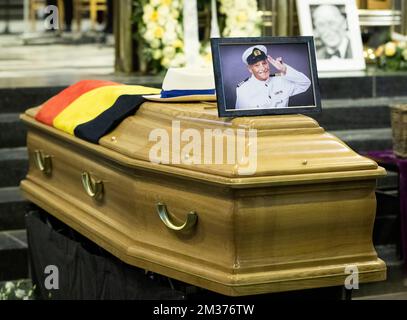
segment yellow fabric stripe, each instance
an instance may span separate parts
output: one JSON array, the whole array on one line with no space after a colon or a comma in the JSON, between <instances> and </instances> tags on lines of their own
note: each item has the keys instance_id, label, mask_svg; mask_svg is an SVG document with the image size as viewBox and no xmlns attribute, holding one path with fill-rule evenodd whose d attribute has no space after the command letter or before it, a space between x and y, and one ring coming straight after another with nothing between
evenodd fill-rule
<instances>
[{"instance_id":1,"label":"yellow fabric stripe","mask_svg":"<svg viewBox=\"0 0 407 320\"><path fill-rule=\"evenodd\" d=\"M107 86L95 89L82 95L61 112L53 121L53 126L56 128L73 135L75 127L92 120L109 108L114 104L119 96L124 95L131 95L158 94L162 91L159 89L141 86L119 85L121 86Z\"/></svg>"}]
</instances>

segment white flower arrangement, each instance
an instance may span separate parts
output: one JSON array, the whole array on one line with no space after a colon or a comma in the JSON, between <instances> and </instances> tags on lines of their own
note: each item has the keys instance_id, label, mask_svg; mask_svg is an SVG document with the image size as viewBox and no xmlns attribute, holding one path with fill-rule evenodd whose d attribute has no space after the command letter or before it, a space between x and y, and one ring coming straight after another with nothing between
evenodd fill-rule
<instances>
[{"instance_id":1,"label":"white flower arrangement","mask_svg":"<svg viewBox=\"0 0 407 320\"><path fill-rule=\"evenodd\" d=\"M223 36L228 37L255 37L261 35L261 14L258 10L257 0L221 0L220 12L226 16L225 27L223 31Z\"/></svg>"},{"instance_id":2,"label":"white flower arrangement","mask_svg":"<svg viewBox=\"0 0 407 320\"><path fill-rule=\"evenodd\" d=\"M181 67L185 65L186 61L184 51L184 36L182 24L183 2L189 0L138 0L139 14L135 22L139 23L138 33L143 42L143 53L147 61L152 63L150 67L157 71L171 67ZM218 0L220 4L219 12L225 16L225 25L222 35L226 37L252 37L261 35L261 14L258 10L257 0ZM212 58L209 43L203 43L200 50L201 54L198 60L199 65L208 66L212 63Z\"/></svg>"},{"instance_id":3,"label":"white flower arrangement","mask_svg":"<svg viewBox=\"0 0 407 320\"><path fill-rule=\"evenodd\" d=\"M143 7L143 14L142 18L144 26L144 30L140 30L146 45L145 52L150 58L165 68L182 66L184 62L183 53L183 31L180 25L181 9L182 11L181 1L177 0L149 0Z\"/></svg>"}]
</instances>

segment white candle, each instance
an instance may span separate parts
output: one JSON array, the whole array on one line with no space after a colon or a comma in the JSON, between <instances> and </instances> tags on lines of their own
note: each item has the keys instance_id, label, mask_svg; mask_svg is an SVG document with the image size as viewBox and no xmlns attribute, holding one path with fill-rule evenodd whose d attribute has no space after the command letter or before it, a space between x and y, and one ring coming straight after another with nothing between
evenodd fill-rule
<instances>
[{"instance_id":1,"label":"white candle","mask_svg":"<svg viewBox=\"0 0 407 320\"><path fill-rule=\"evenodd\" d=\"M198 63L199 51L199 40L198 23L197 0L184 0L183 16L184 36L184 47L186 59L186 66L193 66Z\"/></svg>"},{"instance_id":2,"label":"white candle","mask_svg":"<svg viewBox=\"0 0 407 320\"><path fill-rule=\"evenodd\" d=\"M216 0L212 0L211 3L211 32L210 37L213 38L218 38L220 35L219 27L218 23L217 14Z\"/></svg>"}]
</instances>

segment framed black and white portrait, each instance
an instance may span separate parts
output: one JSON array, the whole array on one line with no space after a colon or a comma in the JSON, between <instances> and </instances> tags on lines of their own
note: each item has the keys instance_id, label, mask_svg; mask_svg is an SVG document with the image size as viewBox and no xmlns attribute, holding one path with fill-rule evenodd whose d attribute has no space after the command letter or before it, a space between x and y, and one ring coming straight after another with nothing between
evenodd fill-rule
<instances>
[{"instance_id":1,"label":"framed black and white portrait","mask_svg":"<svg viewBox=\"0 0 407 320\"><path fill-rule=\"evenodd\" d=\"M334 71L357 70L362 70L366 68L363 53L363 47L358 16L357 6L355 0L297 0L297 8L300 26L301 34L305 36L314 36L318 68L319 71Z\"/></svg>"},{"instance_id":2,"label":"framed black and white portrait","mask_svg":"<svg viewBox=\"0 0 407 320\"><path fill-rule=\"evenodd\" d=\"M212 38L211 42L217 99L219 117L255 116L260 115L320 112L321 106L315 55L315 49L312 37L260 37L256 38Z\"/></svg>"}]
</instances>

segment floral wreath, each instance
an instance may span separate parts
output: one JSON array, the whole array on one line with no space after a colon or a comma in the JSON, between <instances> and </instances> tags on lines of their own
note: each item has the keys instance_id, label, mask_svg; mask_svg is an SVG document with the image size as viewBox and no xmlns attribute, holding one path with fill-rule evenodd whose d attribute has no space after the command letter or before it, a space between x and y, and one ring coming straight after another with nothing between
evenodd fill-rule
<instances>
[{"instance_id":1,"label":"floral wreath","mask_svg":"<svg viewBox=\"0 0 407 320\"><path fill-rule=\"evenodd\" d=\"M149 66L150 70L157 72L170 67L180 67L186 64L183 45L183 30L182 26L183 20L182 14L183 10L183 0L141 0L135 2L135 9L134 22L138 25L137 39L142 48L141 53ZM219 4L219 12L225 16L225 21L222 36L227 37L234 37L259 36L261 33L261 18L256 0L218 0ZM207 42L206 44L201 44L201 57L203 65L211 62L210 46Z\"/></svg>"}]
</instances>

